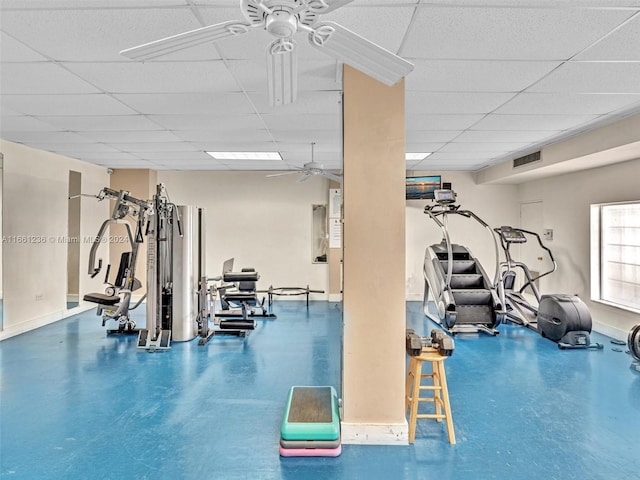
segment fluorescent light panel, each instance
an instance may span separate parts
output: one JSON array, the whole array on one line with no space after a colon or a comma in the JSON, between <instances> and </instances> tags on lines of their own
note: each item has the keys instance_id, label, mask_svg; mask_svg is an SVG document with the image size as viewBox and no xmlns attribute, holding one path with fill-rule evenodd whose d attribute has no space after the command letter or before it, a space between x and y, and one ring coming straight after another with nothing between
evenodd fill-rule
<instances>
[{"instance_id":1,"label":"fluorescent light panel","mask_svg":"<svg viewBox=\"0 0 640 480\"><path fill-rule=\"evenodd\" d=\"M431 155L431 152L427 153L414 152L410 153L406 153L405 156L405 160L410 161L418 160L422 160L426 158L427 156Z\"/></svg>"},{"instance_id":2,"label":"fluorescent light panel","mask_svg":"<svg viewBox=\"0 0 640 480\"><path fill-rule=\"evenodd\" d=\"M205 152L209 155L215 159L220 160L283 160L279 152Z\"/></svg>"}]
</instances>

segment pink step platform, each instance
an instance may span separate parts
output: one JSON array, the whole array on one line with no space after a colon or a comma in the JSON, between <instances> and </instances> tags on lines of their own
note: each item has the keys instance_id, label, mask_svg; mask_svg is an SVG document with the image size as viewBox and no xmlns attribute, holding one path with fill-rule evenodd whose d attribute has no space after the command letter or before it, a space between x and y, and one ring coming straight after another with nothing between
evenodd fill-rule
<instances>
[{"instance_id":1,"label":"pink step platform","mask_svg":"<svg viewBox=\"0 0 640 480\"><path fill-rule=\"evenodd\" d=\"M337 446L339 447L329 449L325 448L283 448L281 445L279 448L279 452L281 456L286 457L336 457L340 455L342 451L341 445Z\"/></svg>"}]
</instances>

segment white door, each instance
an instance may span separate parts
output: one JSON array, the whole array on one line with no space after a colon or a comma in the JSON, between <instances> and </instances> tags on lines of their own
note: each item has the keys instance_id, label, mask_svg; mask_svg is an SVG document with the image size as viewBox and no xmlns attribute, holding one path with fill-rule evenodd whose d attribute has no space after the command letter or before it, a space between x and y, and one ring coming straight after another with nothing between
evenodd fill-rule
<instances>
[{"instance_id":1,"label":"white door","mask_svg":"<svg viewBox=\"0 0 640 480\"><path fill-rule=\"evenodd\" d=\"M542 200L533 202L523 203L520 206L520 228L537 233L544 242L543 231L544 233L543 204ZM527 243L520 248L520 260L527 265L530 270L533 277L538 276L540 272L544 271L548 262L544 250L541 249L535 237L527 236ZM541 278L537 285L541 292L544 291L544 286L545 278Z\"/></svg>"}]
</instances>

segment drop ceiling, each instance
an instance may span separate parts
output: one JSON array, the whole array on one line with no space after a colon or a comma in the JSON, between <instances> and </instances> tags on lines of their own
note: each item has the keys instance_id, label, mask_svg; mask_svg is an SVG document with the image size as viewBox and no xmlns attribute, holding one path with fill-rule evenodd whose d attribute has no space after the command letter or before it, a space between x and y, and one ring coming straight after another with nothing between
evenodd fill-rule
<instances>
[{"instance_id":1,"label":"drop ceiling","mask_svg":"<svg viewBox=\"0 0 640 480\"><path fill-rule=\"evenodd\" d=\"M265 47L273 38L261 30L188 49L144 63L134 62L118 54L124 49L203 26L242 18L238 0L2 0L0 14L0 78L1 138L107 167L182 170L286 170L311 161L311 142L315 142L315 160L334 170L342 167L341 64L298 41L298 99L292 104L279 107L268 106ZM407 170L475 171L520 156L565 137L640 112L640 0L356 0L321 17L334 21L414 63L416 68L406 79L406 152L434 152L422 161L407 161ZM205 151L280 151L283 160L214 160Z\"/></svg>"}]
</instances>

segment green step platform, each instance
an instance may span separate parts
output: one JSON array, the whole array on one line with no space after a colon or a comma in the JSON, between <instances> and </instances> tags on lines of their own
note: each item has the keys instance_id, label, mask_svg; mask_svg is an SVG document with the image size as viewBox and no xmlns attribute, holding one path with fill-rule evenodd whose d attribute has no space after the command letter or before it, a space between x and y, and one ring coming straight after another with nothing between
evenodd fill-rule
<instances>
[{"instance_id":1,"label":"green step platform","mask_svg":"<svg viewBox=\"0 0 640 480\"><path fill-rule=\"evenodd\" d=\"M337 394L334 388L330 386L292 386L289 392L281 427L281 438L286 441L300 440L309 441L332 441L340 438L340 425Z\"/></svg>"}]
</instances>

